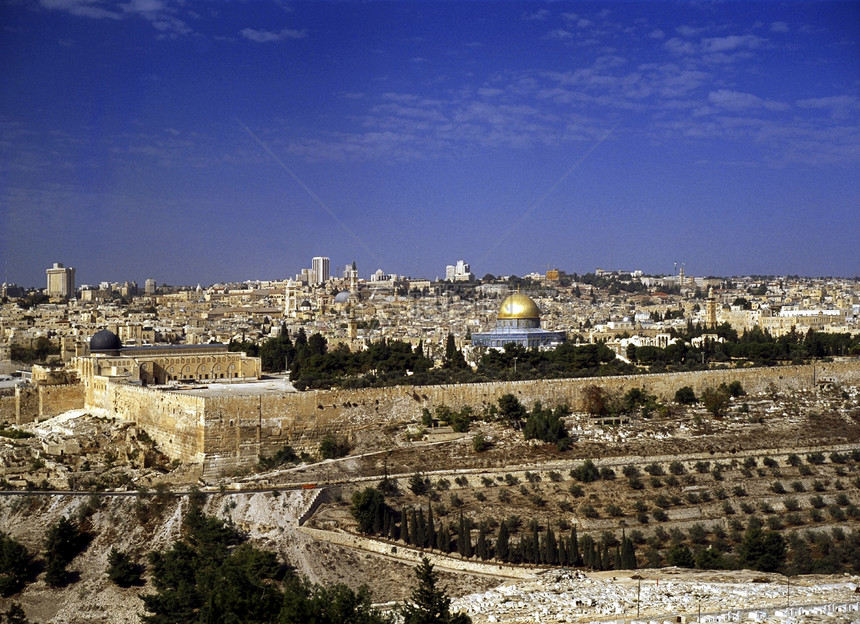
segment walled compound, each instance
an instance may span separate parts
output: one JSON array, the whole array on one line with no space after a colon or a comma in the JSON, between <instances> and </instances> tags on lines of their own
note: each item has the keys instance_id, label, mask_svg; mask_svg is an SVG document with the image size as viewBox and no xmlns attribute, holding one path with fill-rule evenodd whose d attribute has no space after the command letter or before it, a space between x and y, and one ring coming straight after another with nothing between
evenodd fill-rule
<instances>
[{"instance_id":1,"label":"walled compound","mask_svg":"<svg viewBox=\"0 0 860 624\"><path fill-rule=\"evenodd\" d=\"M575 410L582 410L584 388L595 384L610 393L622 393L639 386L667 402L681 386L689 386L698 394L707 387L739 381L747 392L811 389L823 383L860 384L860 360L854 359L797 366L733 369L610 377L499 382L430 386L404 386L362 389L340 389L294 392L287 383L267 381L199 384L189 389L134 385L99 376L84 376L80 383L16 390L15 414L7 414L13 404L4 402L2 418L22 423L46 418L71 408L97 409L107 416L135 422L155 440L161 450L170 458L202 464L208 474L255 465L260 455L272 455L288 443L300 450L315 450L324 434L348 435L359 428L420 421L422 408L444 405L457 409L468 404L478 411L495 403L503 394L515 394L526 407L538 401L550 407L566 403Z\"/></svg>"}]
</instances>

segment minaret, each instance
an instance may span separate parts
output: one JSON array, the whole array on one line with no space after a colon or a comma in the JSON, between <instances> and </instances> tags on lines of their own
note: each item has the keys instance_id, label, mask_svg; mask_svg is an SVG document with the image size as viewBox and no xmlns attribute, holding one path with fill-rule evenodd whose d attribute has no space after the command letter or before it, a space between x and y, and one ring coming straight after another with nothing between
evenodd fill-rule
<instances>
[{"instance_id":1,"label":"minaret","mask_svg":"<svg viewBox=\"0 0 860 624\"><path fill-rule=\"evenodd\" d=\"M679 286L683 289L685 285L685 279L684 264L682 263L679 273Z\"/></svg>"},{"instance_id":2,"label":"minaret","mask_svg":"<svg viewBox=\"0 0 860 624\"><path fill-rule=\"evenodd\" d=\"M709 288L708 298L706 302L706 325L709 330L717 327L717 317L716 313L717 303L716 298L714 294L713 287Z\"/></svg>"},{"instance_id":3,"label":"minaret","mask_svg":"<svg viewBox=\"0 0 860 624\"><path fill-rule=\"evenodd\" d=\"M358 275L357 266L355 261L353 261L349 274L350 285L350 289L351 293L356 294L358 293Z\"/></svg>"}]
</instances>

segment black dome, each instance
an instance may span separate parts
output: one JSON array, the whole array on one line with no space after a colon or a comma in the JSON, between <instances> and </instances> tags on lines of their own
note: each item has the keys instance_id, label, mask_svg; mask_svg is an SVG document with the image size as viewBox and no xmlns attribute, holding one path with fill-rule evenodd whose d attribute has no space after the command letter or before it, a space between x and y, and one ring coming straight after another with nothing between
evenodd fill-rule
<instances>
[{"instance_id":1,"label":"black dome","mask_svg":"<svg viewBox=\"0 0 860 624\"><path fill-rule=\"evenodd\" d=\"M110 331L105 329L98 332L90 339L90 352L105 351L115 351L122 348L121 342L117 335Z\"/></svg>"}]
</instances>

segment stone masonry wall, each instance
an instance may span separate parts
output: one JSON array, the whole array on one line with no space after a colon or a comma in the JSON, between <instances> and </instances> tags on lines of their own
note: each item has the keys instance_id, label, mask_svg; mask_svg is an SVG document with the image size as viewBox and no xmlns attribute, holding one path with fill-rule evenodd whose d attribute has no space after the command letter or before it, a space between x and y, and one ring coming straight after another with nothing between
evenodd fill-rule
<instances>
[{"instance_id":1,"label":"stone masonry wall","mask_svg":"<svg viewBox=\"0 0 860 624\"><path fill-rule=\"evenodd\" d=\"M14 407L9 419L19 425L45 419L73 409L79 409L84 407L84 387L80 384L69 384L67 385L53 385L16 387L14 398Z\"/></svg>"},{"instance_id":2,"label":"stone masonry wall","mask_svg":"<svg viewBox=\"0 0 860 624\"><path fill-rule=\"evenodd\" d=\"M0 422L5 422L9 423L16 422L16 397L14 387L0 391Z\"/></svg>"},{"instance_id":3,"label":"stone masonry wall","mask_svg":"<svg viewBox=\"0 0 860 624\"><path fill-rule=\"evenodd\" d=\"M172 392L152 390L141 387L109 383L107 387L107 405L108 413L119 418L133 421L143 429L157 444L160 449L171 458L194 462L202 462L204 458L204 434L206 430L204 416L205 403L203 398Z\"/></svg>"},{"instance_id":4,"label":"stone masonry wall","mask_svg":"<svg viewBox=\"0 0 860 624\"><path fill-rule=\"evenodd\" d=\"M298 450L315 450L321 437L327 433L346 435L357 429L420 420L422 407L432 408L444 404L457 409L467 404L477 409L494 404L502 394L513 393L528 407L539 401L550 407L567 402L574 410L581 411L583 389L590 385L598 385L608 392L622 394L633 387L643 387L663 400L671 400L679 387L690 386L698 395L706 388L738 380L748 393L761 392L773 387L779 390L812 388L814 383L829 381L853 385L860 384L860 361L854 360L849 362L821 363L811 366L757 368L630 376L430 386L405 386L375 389L311 391L307 392L247 397L210 397L205 399L205 431L203 444L208 472L225 468L253 465L260 454L271 455L288 443Z\"/></svg>"}]
</instances>

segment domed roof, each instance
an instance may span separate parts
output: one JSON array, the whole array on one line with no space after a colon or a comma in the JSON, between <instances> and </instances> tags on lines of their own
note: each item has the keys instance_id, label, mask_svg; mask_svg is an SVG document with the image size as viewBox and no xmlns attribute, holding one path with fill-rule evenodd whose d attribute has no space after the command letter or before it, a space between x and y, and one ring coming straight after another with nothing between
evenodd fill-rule
<instances>
[{"instance_id":1,"label":"domed roof","mask_svg":"<svg viewBox=\"0 0 860 624\"><path fill-rule=\"evenodd\" d=\"M519 293L515 293L508 296L502 303L498 315L498 319L540 319L540 310L532 299L525 295Z\"/></svg>"},{"instance_id":2,"label":"domed roof","mask_svg":"<svg viewBox=\"0 0 860 624\"><path fill-rule=\"evenodd\" d=\"M98 332L90 339L90 352L107 351L115 351L122 348L122 344L117 335L110 331L105 329Z\"/></svg>"},{"instance_id":3,"label":"domed roof","mask_svg":"<svg viewBox=\"0 0 860 624\"><path fill-rule=\"evenodd\" d=\"M349 290L345 290L340 292L336 295L334 299L334 303L338 304L347 303L349 302L350 294Z\"/></svg>"}]
</instances>

